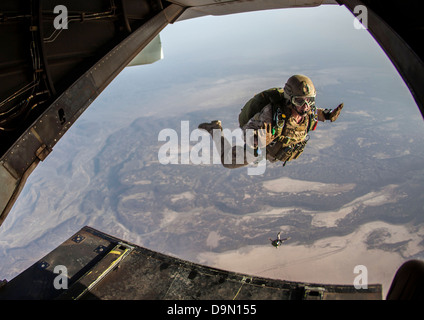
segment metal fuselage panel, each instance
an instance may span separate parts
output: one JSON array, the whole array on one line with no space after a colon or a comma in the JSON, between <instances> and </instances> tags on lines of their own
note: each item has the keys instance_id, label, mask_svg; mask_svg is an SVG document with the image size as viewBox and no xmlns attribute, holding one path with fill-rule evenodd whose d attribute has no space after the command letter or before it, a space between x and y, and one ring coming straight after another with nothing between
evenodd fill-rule
<instances>
[{"instance_id":1,"label":"metal fuselage panel","mask_svg":"<svg viewBox=\"0 0 424 320\"><path fill-rule=\"evenodd\" d=\"M357 289L352 285L320 284L277 280L222 270L194 263L152 251L111 236L89 227L84 227L66 241L2 287L0 287L0 299L67 299L132 300L136 299L161 300L338 300L382 300L382 286L378 284L370 284L367 289Z\"/></svg>"},{"instance_id":2,"label":"metal fuselage panel","mask_svg":"<svg viewBox=\"0 0 424 320\"><path fill-rule=\"evenodd\" d=\"M115 1L111 0L81 1L77 0L59 1L34 1L30 4L12 1L0 2L0 32L6 39L10 38L10 45L3 50L0 62L0 81L2 85L0 111L0 176L3 180L0 189L0 224L3 222L18 196L27 178L41 160L45 159L58 141L102 91L132 60L145 47L154 39L165 26L173 22L185 9L173 4L165 6L159 0L127 0ZM63 20L55 20L66 11L55 10L66 8L67 24L63 26Z\"/></svg>"}]
</instances>

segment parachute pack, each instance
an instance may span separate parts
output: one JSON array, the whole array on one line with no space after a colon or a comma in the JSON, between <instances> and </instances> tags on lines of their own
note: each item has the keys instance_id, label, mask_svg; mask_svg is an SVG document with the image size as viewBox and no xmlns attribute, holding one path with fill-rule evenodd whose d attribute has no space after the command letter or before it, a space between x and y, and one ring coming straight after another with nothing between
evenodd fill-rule
<instances>
[{"instance_id":1,"label":"parachute pack","mask_svg":"<svg viewBox=\"0 0 424 320\"><path fill-rule=\"evenodd\" d=\"M261 111L266 105L270 103L274 106L275 105L285 105L284 95L283 94L284 92L282 88L272 88L257 94L245 104L241 111L239 115L239 124L241 129L256 113Z\"/></svg>"}]
</instances>

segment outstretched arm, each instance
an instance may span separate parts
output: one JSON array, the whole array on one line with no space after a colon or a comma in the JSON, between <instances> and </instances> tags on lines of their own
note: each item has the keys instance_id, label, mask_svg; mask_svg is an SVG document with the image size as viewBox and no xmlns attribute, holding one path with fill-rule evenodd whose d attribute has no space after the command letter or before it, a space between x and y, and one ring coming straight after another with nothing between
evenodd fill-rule
<instances>
[{"instance_id":1,"label":"outstretched arm","mask_svg":"<svg viewBox=\"0 0 424 320\"><path fill-rule=\"evenodd\" d=\"M343 103L341 103L334 109L322 109L318 108L317 110L318 120L323 122L327 120L330 120L331 122L336 121L340 114L343 107Z\"/></svg>"}]
</instances>

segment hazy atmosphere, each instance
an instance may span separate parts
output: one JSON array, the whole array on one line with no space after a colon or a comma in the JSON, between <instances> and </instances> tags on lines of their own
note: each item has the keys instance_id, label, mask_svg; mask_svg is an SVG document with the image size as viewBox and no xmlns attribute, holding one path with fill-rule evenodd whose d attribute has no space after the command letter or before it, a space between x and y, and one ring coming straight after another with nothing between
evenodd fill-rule
<instances>
[{"instance_id":1,"label":"hazy atmosphere","mask_svg":"<svg viewBox=\"0 0 424 320\"><path fill-rule=\"evenodd\" d=\"M322 6L317 8L275 10L217 17L207 17L178 22L165 28L161 35L164 59L151 65L126 68L94 102L59 142L51 154L31 175L20 197L0 229L0 278L9 280L40 259L86 225L150 249L214 267L276 279L341 284L352 284L355 277L354 268L358 265L367 266L369 283L382 283L385 296L397 268L406 260L424 257L424 198L422 191L424 184L424 123L412 96L388 58L366 30L354 28L354 16L342 6ZM188 140L181 128L182 121L188 121L190 133L202 122L220 119L224 127L233 130L238 127L238 115L245 102L259 92L272 87L282 87L290 76L298 73L308 75L317 87L317 107L334 108L343 101L344 108L337 122L319 123L301 157L283 167L281 163L268 163L264 175L248 175L247 168L229 170L218 164L160 164L157 154L165 142L158 139L161 129L173 129L191 151L197 142ZM268 238L275 238L279 231L292 238L277 249L271 246Z\"/></svg>"}]
</instances>

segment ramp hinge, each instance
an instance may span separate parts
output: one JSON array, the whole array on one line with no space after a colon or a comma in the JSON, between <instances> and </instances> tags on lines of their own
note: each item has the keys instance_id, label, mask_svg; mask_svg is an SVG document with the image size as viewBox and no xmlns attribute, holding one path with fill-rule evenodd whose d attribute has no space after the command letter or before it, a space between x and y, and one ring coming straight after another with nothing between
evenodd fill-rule
<instances>
[{"instance_id":1,"label":"ramp hinge","mask_svg":"<svg viewBox=\"0 0 424 320\"><path fill-rule=\"evenodd\" d=\"M49 147L44 144L43 144L37 149L36 153L36 157L42 161L50 154L51 150Z\"/></svg>"}]
</instances>

